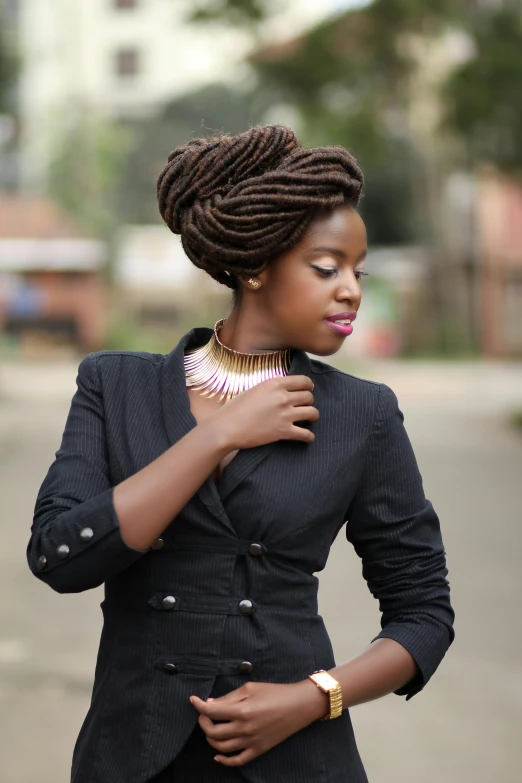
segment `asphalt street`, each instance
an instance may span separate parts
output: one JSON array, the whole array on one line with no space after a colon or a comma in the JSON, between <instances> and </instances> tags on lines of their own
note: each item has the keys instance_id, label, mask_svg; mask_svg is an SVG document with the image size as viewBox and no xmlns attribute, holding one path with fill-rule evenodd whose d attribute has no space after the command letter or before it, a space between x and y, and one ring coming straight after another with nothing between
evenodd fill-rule
<instances>
[{"instance_id":1,"label":"asphalt street","mask_svg":"<svg viewBox=\"0 0 522 783\"><path fill-rule=\"evenodd\" d=\"M426 689L408 702L394 694L351 711L359 748L371 783L518 783L522 778L522 623L519 616L522 594L522 434L509 425L509 412L517 405L522 408L522 365L487 363L449 364L383 362L357 365L357 374L390 384L398 396L424 480L425 491L440 515L456 616L456 641ZM0 364L0 488L3 511L0 522L0 777L3 783L68 783L73 745L88 706L101 624L102 588L77 595L57 595L31 575L24 559L36 494L59 443L75 382L77 363ZM360 562L341 531L320 580L320 610L329 628L338 662L360 653L380 629L378 607L362 579Z\"/></svg>"}]
</instances>

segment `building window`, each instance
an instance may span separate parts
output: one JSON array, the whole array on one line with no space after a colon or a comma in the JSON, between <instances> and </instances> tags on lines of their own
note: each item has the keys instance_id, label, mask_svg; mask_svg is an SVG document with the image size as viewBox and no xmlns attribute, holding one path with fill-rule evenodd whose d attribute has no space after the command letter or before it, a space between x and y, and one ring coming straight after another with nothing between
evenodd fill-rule
<instances>
[{"instance_id":1,"label":"building window","mask_svg":"<svg viewBox=\"0 0 522 783\"><path fill-rule=\"evenodd\" d=\"M139 69L139 58L138 51L132 48L120 49L116 54L115 68L117 76L123 78L135 77L138 73Z\"/></svg>"},{"instance_id":2,"label":"building window","mask_svg":"<svg viewBox=\"0 0 522 783\"><path fill-rule=\"evenodd\" d=\"M137 5L137 0L113 0L115 8L119 10L134 9Z\"/></svg>"}]
</instances>

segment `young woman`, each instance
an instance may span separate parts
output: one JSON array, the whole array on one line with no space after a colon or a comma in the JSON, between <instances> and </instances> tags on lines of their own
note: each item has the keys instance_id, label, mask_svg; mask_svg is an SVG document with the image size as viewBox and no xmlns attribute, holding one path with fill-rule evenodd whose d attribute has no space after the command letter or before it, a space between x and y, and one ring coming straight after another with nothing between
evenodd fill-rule
<instances>
[{"instance_id":1,"label":"young woman","mask_svg":"<svg viewBox=\"0 0 522 783\"><path fill-rule=\"evenodd\" d=\"M423 492L422 482L393 392L384 385L360 380L306 355L334 355L352 330L361 302L360 281L367 249L364 224L357 210L364 178L353 157L341 147L304 149L290 129L280 126L259 126L237 136L194 140L174 151L158 180L159 209L170 230L180 234L189 259L235 292L231 312L213 328L193 327L169 354L102 350L82 360L61 445L38 494L27 559L34 574L59 592L79 592L105 583L104 620L90 708L74 750L73 783L113 783L245 781L252 783L362 783L367 780L355 742L348 708L393 692L411 698L426 685L453 639L453 616L438 517ZM325 566L331 544L346 521L346 535L362 560L364 576L382 611L382 630L358 657L336 666L327 632L317 611L317 572Z\"/></svg>"}]
</instances>

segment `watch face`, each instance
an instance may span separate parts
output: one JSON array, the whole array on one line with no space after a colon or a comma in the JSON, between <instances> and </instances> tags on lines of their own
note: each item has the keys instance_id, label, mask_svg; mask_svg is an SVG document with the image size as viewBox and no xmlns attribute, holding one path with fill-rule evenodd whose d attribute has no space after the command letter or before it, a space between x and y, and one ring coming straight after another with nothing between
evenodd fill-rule
<instances>
[{"instance_id":1,"label":"watch face","mask_svg":"<svg viewBox=\"0 0 522 783\"><path fill-rule=\"evenodd\" d=\"M313 678L317 685L318 684L321 689L328 691L336 687L339 683L327 672L317 672L319 673L314 673Z\"/></svg>"}]
</instances>

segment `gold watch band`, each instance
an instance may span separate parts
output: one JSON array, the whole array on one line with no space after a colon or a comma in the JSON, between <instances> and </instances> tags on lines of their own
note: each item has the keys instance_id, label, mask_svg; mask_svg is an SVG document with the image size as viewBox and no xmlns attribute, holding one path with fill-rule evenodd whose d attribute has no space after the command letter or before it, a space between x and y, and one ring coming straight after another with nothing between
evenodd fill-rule
<instances>
[{"instance_id":1,"label":"gold watch band","mask_svg":"<svg viewBox=\"0 0 522 783\"><path fill-rule=\"evenodd\" d=\"M328 694L330 703L330 710L326 715L322 716L321 720L330 720L341 716L342 712L342 693L341 684L327 672L324 670L319 670L308 676L320 690Z\"/></svg>"}]
</instances>

